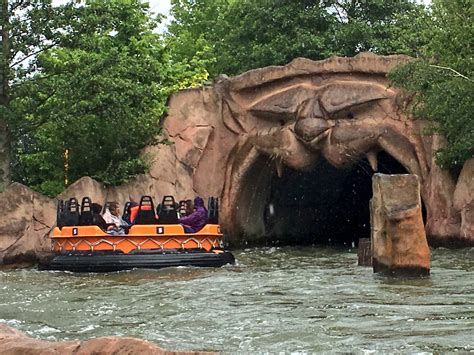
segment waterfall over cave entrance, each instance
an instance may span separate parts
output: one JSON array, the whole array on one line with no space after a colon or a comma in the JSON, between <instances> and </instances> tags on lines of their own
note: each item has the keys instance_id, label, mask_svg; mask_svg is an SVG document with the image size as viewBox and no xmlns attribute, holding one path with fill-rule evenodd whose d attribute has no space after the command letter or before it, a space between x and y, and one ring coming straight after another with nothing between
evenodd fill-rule
<instances>
[{"instance_id":1,"label":"waterfall over cave entrance","mask_svg":"<svg viewBox=\"0 0 474 355\"><path fill-rule=\"evenodd\" d=\"M345 245L357 244L359 238L370 238L370 220L369 201L372 195L372 179L373 172L367 160L362 160L349 168L337 169L322 159L310 172L297 171L285 167L281 178L273 173L265 188L267 198L263 209L264 239L267 244L336 244ZM385 152L379 152L378 157L378 169L380 173L393 174L407 173L406 169L397 161Z\"/></svg>"}]
</instances>

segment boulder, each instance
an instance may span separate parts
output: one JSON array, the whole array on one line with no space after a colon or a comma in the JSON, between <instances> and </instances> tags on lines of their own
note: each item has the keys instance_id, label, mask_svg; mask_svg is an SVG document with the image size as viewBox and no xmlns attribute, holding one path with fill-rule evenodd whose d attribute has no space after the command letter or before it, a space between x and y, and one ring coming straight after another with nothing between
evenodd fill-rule
<instances>
[{"instance_id":1,"label":"boulder","mask_svg":"<svg viewBox=\"0 0 474 355\"><path fill-rule=\"evenodd\" d=\"M98 203L102 205L105 203L107 196L107 190L104 184L98 182L90 177L86 176L76 181L67 187L67 189L57 196L57 199L66 200L72 197L78 198L79 203L81 203L83 197L89 197L94 202Z\"/></svg>"},{"instance_id":2,"label":"boulder","mask_svg":"<svg viewBox=\"0 0 474 355\"><path fill-rule=\"evenodd\" d=\"M101 337L89 340L81 341L67 341L55 342L47 341L31 338L21 332L0 323L0 353L12 355L35 354L41 355L52 354L65 355L72 354L77 355L84 354L140 354L185 355L214 354L210 352L190 351L173 351L165 350L150 342L138 339L126 337Z\"/></svg>"},{"instance_id":3,"label":"boulder","mask_svg":"<svg viewBox=\"0 0 474 355\"><path fill-rule=\"evenodd\" d=\"M373 197L371 201L371 231L374 272L381 272L393 275L413 275L417 276L428 275L430 270L430 252L426 237L422 218L419 180L416 175L394 175L374 174L373 179Z\"/></svg>"},{"instance_id":4,"label":"boulder","mask_svg":"<svg viewBox=\"0 0 474 355\"><path fill-rule=\"evenodd\" d=\"M46 197L18 183L14 183L9 185L5 191L0 194L0 209L2 212L2 223L0 223L0 263L7 264L18 263L22 262L33 263L37 262L40 258L49 256L51 246L49 236L56 221L56 208L54 200Z\"/></svg>"}]
</instances>

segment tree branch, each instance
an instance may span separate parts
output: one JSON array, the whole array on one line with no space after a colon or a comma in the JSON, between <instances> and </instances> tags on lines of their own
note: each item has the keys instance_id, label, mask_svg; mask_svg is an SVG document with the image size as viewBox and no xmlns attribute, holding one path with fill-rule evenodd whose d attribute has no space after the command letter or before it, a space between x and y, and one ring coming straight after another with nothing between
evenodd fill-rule
<instances>
[{"instance_id":1,"label":"tree branch","mask_svg":"<svg viewBox=\"0 0 474 355\"><path fill-rule=\"evenodd\" d=\"M430 67L438 68L439 69L448 70L456 74L455 76L458 76L463 78L471 82L473 82L473 80L466 76L449 67L440 66L436 65L430 65Z\"/></svg>"},{"instance_id":2,"label":"tree branch","mask_svg":"<svg viewBox=\"0 0 474 355\"><path fill-rule=\"evenodd\" d=\"M54 76L58 75L60 74L55 73L53 74L42 76L36 76L27 80L24 80L17 83L14 83L10 86L15 89L25 84L36 81L47 79Z\"/></svg>"},{"instance_id":3,"label":"tree branch","mask_svg":"<svg viewBox=\"0 0 474 355\"><path fill-rule=\"evenodd\" d=\"M17 65L21 63L27 59L42 52L50 49L54 47L59 43L56 42L46 47L42 48L37 51L33 52L19 60L15 62L10 65L10 68L12 68Z\"/></svg>"},{"instance_id":4,"label":"tree branch","mask_svg":"<svg viewBox=\"0 0 474 355\"><path fill-rule=\"evenodd\" d=\"M19 1L10 8L10 12L13 13L16 9L20 7L24 4L24 0L21 0Z\"/></svg>"},{"instance_id":5,"label":"tree branch","mask_svg":"<svg viewBox=\"0 0 474 355\"><path fill-rule=\"evenodd\" d=\"M336 3L334 7L338 16L339 19L341 23L344 23L344 19L339 10L338 5L340 5Z\"/></svg>"}]
</instances>

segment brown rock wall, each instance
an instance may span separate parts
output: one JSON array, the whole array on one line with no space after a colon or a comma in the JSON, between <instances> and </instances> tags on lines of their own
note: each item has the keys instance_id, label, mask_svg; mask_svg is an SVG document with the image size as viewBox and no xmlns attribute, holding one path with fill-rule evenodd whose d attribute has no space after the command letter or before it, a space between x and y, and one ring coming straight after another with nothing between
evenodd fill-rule
<instances>
[{"instance_id":1,"label":"brown rock wall","mask_svg":"<svg viewBox=\"0 0 474 355\"><path fill-rule=\"evenodd\" d=\"M457 181L453 200L454 208L460 215L461 220L460 231L460 236L461 240L465 240L467 242L471 239L474 234L474 158L471 158L465 163L463 168ZM471 241L471 245L474 245L474 242ZM461 243L462 245L466 243Z\"/></svg>"},{"instance_id":2,"label":"brown rock wall","mask_svg":"<svg viewBox=\"0 0 474 355\"><path fill-rule=\"evenodd\" d=\"M0 263L7 263L37 260L41 257L50 252L50 244L49 235L56 222L56 209L53 200L33 191L25 186L17 183L12 183L0 196L0 209L2 212L2 223L0 223Z\"/></svg>"}]
</instances>

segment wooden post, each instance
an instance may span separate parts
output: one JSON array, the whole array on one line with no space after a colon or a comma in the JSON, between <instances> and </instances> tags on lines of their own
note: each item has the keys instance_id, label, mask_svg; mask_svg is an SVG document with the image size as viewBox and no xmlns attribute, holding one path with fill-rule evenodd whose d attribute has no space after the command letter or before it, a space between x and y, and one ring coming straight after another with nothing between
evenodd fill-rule
<instances>
[{"instance_id":1,"label":"wooden post","mask_svg":"<svg viewBox=\"0 0 474 355\"><path fill-rule=\"evenodd\" d=\"M361 266L372 266L372 256L371 243L370 238L360 238L358 244L358 265Z\"/></svg>"}]
</instances>

